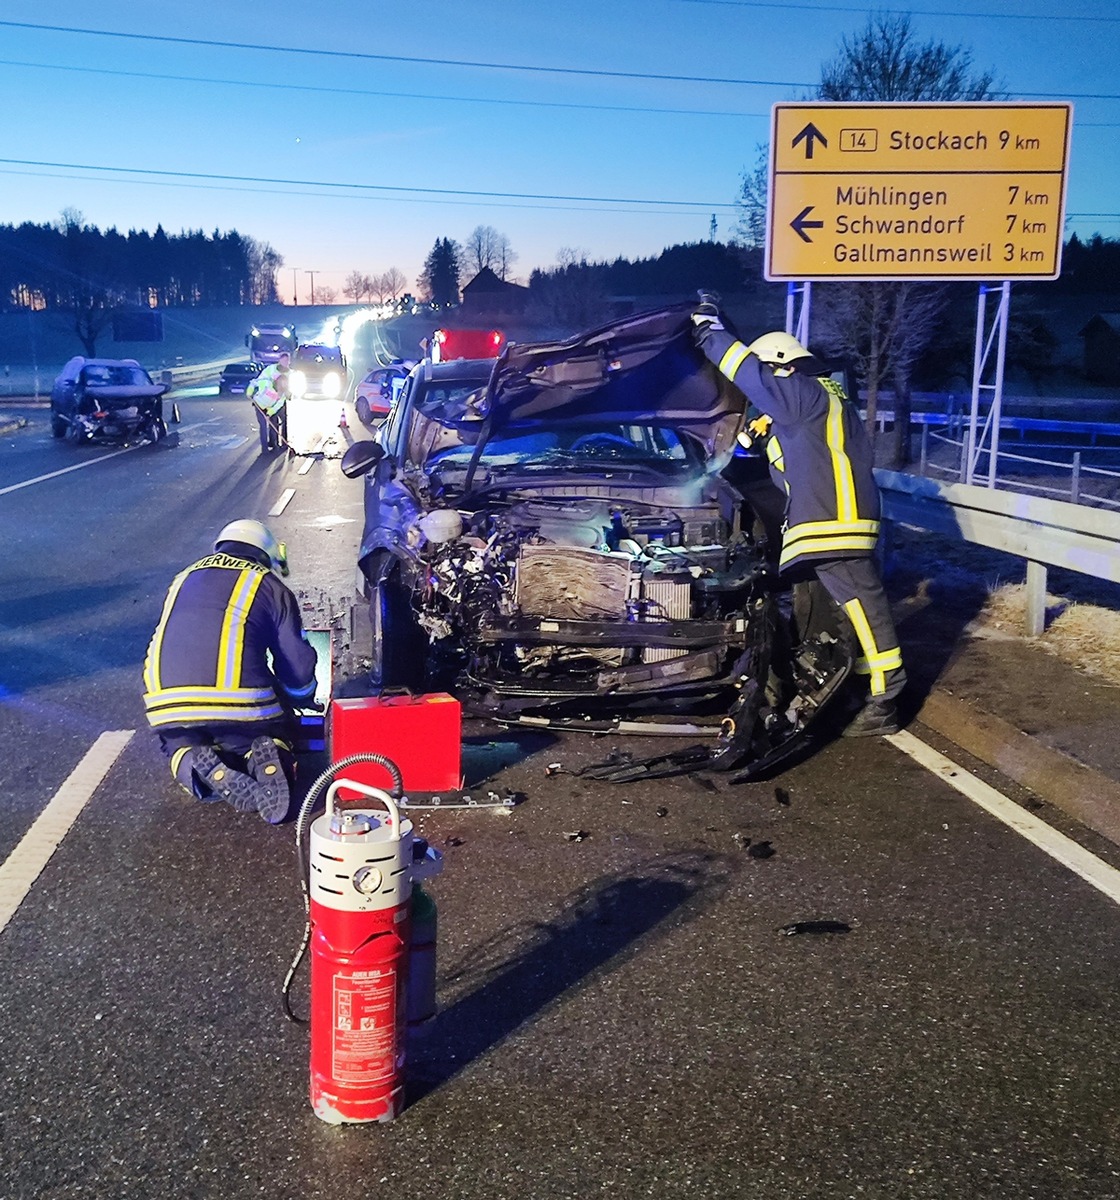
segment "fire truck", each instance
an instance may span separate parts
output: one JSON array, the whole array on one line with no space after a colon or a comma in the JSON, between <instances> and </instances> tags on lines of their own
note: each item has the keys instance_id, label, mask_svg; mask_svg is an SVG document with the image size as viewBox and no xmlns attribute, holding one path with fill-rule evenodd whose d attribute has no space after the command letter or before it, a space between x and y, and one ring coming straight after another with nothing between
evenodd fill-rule
<instances>
[{"instance_id":1,"label":"fire truck","mask_svg":"<svg viewBox=\"0 0 1120 1200\"><path fill-rule=\"evenodd\" d=\"M297 338L295 326L285 324L260 324L252 326L245 340L252 360L266 365L277 362L282 353L293 353L297 345Z\"/></svg>"},{"instance_id":2,"label":"fire truck","mask_svg":"<svg viewBox=\"0 0 1120 1200\"><path fill-rule=\"evenodd\" d=\"M458 359L480 359L497 357L505 344L505 336L500 331L471 329L436 329L428 341L428 355L433 363Z\"/></svg>"}]
</instances>

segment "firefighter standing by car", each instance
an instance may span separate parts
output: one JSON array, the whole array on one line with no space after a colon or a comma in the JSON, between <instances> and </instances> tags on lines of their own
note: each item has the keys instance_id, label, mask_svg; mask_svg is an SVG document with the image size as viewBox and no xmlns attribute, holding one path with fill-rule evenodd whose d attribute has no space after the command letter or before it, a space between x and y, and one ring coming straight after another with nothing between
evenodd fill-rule
<instances>
[{"instance_id":1,"label":"firefighter standing by car","mask_svg":"<svg viewBox=\"0 0 1120 1200\"><path fill-rule=\"evenodd\" d=\"M285 350L278 357L277 362L268 366L251 382L246 390L246 395L252 402L259 429L261 454L287 446L287 418L286 405L290 390L289 381L290 354Z\"/></svg>"},{"instance_id":2,"label":"firefighter standing by car","mask_svg":"<svg viewBox=\"0 0 1120 1200\"><path fill-rule=\"evenodd\" d=\"M850 620L862 651L855 670L870 677L870 696L844 735L871 736L899 731L896 699L906 682L899 645L885 592L873 558L879 530L880 497L873 473L872 451L857 410L834 380L822 377L823 365L791 335L781 332L766 333L747 346L724 326L717 307L706 300L692 316L696 341L705 356L742 391L751 406L771 421L766 450L773 478L787 498L779 567L786 574L810 568ZM758 418L750 424L756 436L763 428Z\"/></svg>"},{"instance_id":3,"label":"firefighter standing by car","mask_svg":"<svg viewBox=\"0 0 1120 1200\"><path fill-rule=\"evenodd\" d=\"M294 763L295 708L314 705L316 652L306 639L297 599L276 573L287 575L286 552L269 530L258 521L243 519L227 524L216 537L214 552L182 571L172 582L144 664L144 700L149 723L157 733L175 779L200 800L225 800L240 812L256 812L275 825L288 814Z\"/></svg>"}]
</instances>

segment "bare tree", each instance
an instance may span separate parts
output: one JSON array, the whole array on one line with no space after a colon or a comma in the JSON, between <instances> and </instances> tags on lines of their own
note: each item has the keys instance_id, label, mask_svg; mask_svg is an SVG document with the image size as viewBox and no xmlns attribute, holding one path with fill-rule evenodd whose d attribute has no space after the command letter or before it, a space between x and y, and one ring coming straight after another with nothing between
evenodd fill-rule
<instances>
[{"instance_id":1,"label":"bare tree","mask_svg":"<svg viewBox=\"0 0 1120 1200\"><path fill-rule=\"evenodd\" d=\"M375 274L365 277L368 300L371 303L384 304L387 296L385 274Z\"/></svg>"},{"instance_id":2,"label":"bare tree","mask_svg":"<svg viewBox=\"0 0 1120 1200\"><path fill-rule=\"evenodd\" d=\"M880 391L885 384L893 385L895 418L889 465L900 468L910 461L911 380L913 367L934 338L950 294L948 285L890 281L823 285L814 292L814 320L824 345L858 364L864 385L869 435L874 439ZM818 97L830 101L892 101L933 102L957 100L975 101L1000 98L991 73L972 74L971 56L966 50L934 41L919 44L908 14L873 14L859 33L842 41L839 54L822 68Z\"/></svg>"},{"instance_id":3,"label":"bare tree","mask_svg":"<svg viewBox=\"0 0 1120 1200\"><path fill-rule=\"evenodd\" d=\"M407 279L403 272L394 266L389 268L382 277L382 281L386 298L396 300L407 283Z\"/></svg>"},{"instance_id":4,"label":"bare tree","mask_svg":"<svg viewBox=\"0 0 1120 1200\"><path fill-rule=\"evenodd\" d=\"M81 342L87 356L96 355L96 343L111 321L114 306L123 298L115 263L107 252L99 232L86 224L83 214L74 208L63 209L56 227L63 236L61 255L58 264L57 293L64 299L59 311L66 314L67 324Z\"/></svg>"},{"instance_id":5,"label":"bare tree","mask_svg":"<svg viewBox=\"0 0 1120 1200\"><path fill-rule=\"evenodd\" d=\"M328 286L320 285L316 290L316 297L319 304L335 304L337 300L336 290Z\"/></svg>"},{"instance_id":6,"label":"bare tree","mask_svg":"<svg viewBox=\"0 0 1120 1200\"><path fill-rule=\"evenodd\" d=\"M515 262L518 256L512 249L510 241L506 235L499 234L495 248L495 260L492 266L499 279L506 281L513 263Z\"/></svg>"},{"instance_id":7,"label":"bare tree","mask_svg":"<svg viewBox=\"0 0 1120 1200\"><path fill-rule=\"evenodd\" d=\"M361 272L354 270L348 275L342 287L342 294L356 304L360 303L362 299L369 291L368 280Z\"/></svg>"},{"instance_id":8,"label":"bare tree","mask_svg":"<svg viewBox=\"0 0 1120 1200\"><path fill-rule=\"evenodd\" d=\"M465 270L474 275L488 267L492 269L495 260L497 243L500 236L492 226L478 225L462 245L462 263Z\"/></svg>"},{"instance_id":9,"label":"bare tree","mask_svg":"<svg viewBox=\"0 0 1120 1200\"><path fill-rule=\"evenodd\" d=\"M735 231L739 240L749 249L762 250L766 244L766 220L769 180L769 151L766 145L759 143L756 147L756 163L753 169L744 171L741 176L739 196L737 202L740 212Z\"/></svg>"}]
</instances>

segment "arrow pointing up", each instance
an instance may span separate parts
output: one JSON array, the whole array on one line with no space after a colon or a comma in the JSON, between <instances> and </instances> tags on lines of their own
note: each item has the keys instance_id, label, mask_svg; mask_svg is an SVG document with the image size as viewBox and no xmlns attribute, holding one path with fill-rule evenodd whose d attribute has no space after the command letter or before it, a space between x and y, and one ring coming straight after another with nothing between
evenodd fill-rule
<instances>
[{"instance_id":1,"label":"arrow pointing up","mask_svg":"<svg viewBox=\"0 0 1120 1200\"><path fill-rule=\"evenodd\" d=\"M805 159L813 159L814 139L818 139L823 147L828 147L828 142L824 135L813 124L809 122L792 141L791 148L796 148L801 141L805 140Z\"/></svg>"},{"instance_id":2,"label":"arrow pointing up","mask_svg":"<svg viewBox=\"0 0 1120 1200\"><path fill-rule=\"evenodd\" d=\"M820 220L810 221L805 219L813 210L815 206L810 205L805 207L790 223L791 227L805 243L811 243L812 239L803 231L807 228L824 228L824 222Z\"/></svg>"}]
</instances>

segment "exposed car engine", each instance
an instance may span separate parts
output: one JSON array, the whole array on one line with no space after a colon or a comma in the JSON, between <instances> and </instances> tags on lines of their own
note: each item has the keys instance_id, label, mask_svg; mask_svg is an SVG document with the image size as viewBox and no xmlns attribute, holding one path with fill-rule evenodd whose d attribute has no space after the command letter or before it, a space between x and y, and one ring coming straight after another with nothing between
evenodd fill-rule
<instances>
[{"instance_id":1,"label":"exposed car engine","mask_svg":"<svg viewBox=\"0 0 1120 1200\"><path fill-rule=\"evenodd\" d=\"M472 514L434 509L418 522L426 544L420 555L427 561L429 589L417 618L433 640L456 635L474 654L489 657L491 669L534 673L564 663L566 671L617 667L636 662L652 664L688 657L690 646L644 644L639 626L651 622L722 621L733 611L741 615L746 591L757 578L761 560L757 549L746 537L734 535L716 505L671 509L582 499L529 499ZM612 640L609 629L596 630L585 645L572 645L572 624L606 622L630 637ZM470 674L477 676L483 665L479 660ZM746 621L739 620L737 632L742 636Z\"/></svg>"}]
</instances>

